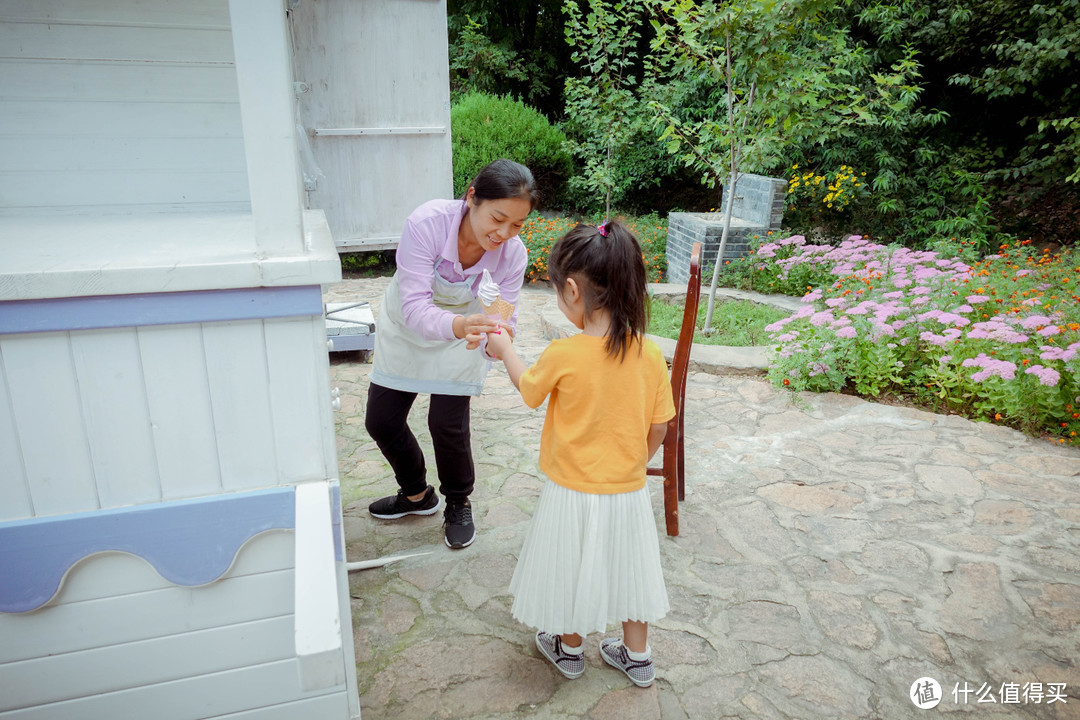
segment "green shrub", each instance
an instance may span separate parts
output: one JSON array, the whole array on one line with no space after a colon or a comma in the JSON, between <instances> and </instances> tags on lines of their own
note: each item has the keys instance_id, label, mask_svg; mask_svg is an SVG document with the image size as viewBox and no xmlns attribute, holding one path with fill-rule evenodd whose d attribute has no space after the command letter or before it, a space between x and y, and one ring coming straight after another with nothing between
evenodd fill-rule
<instances>
[{"instance_id":1,"label":"green shrub","mask_svg":"<svg viewBox=\"0 0 1080 720\"><path fill-rule=\"evenodd\" d=\"M566 137L562 132L552 126L542 114L517 100L480 93L469 93L456 102L451 110L454 181L454 195L461 197L468 188L468 184L485 165L498 158L507 158L528 166L535 177L542 201L558 196L573 169L572 159L565 147Z\"/></svg>"}]
</instances>

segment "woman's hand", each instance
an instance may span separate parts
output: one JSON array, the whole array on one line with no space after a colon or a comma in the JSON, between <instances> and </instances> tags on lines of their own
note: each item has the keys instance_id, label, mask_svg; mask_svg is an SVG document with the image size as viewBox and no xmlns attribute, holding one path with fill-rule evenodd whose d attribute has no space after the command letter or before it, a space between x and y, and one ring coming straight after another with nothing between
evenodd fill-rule
<instances>
[{"instance_id":1,"label":"woman's hand","mask_svg":"<svg viewBox=\"0 0 1080 720\"><path fill-rule=\"evenodd\" d=\"M494 333L500 330L499 323L482 314L478 313L466 316L457 316L454 321L453 326L454 333L457 338L467 340L466 349L473 349L478 348L487 333Z\"/></svg>"}]
</instances>

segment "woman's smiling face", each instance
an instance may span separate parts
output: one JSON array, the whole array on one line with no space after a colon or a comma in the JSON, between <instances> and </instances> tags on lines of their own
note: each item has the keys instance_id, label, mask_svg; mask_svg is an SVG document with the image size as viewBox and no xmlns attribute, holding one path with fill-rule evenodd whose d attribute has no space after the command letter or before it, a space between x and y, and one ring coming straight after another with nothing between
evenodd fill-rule
<instances>
[{"instance_id":1,"label":"woman's smiling face","mask_svg":"<svg viewBox=\"0 0 1080 720\"><path fill-rule=\"evenodd\" d=\"M519 197L499 199L476 200L471 187L466 199L470 210L465 219L469 224L477 241L482 249L487 252L497 249L507 240L519 233L532 208L529 199Z\"/></svg>"}]
</instances>

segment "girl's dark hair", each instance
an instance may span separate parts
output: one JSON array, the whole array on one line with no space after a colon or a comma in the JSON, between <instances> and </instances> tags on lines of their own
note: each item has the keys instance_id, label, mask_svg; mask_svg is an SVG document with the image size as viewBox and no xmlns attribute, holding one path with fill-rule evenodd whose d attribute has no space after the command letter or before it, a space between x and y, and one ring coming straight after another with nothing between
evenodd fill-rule
<instances>
[{"instance_id":1,"label":"girl's dark hair","mask_svg":"<svg viewBox=\"0 0 1080 720\"><path fill-rule=\"evenodd\" d=\"M539 200L532 172L525 166L508 159L498 159L484 166L470 184L474 190L474 198L478 204L486 200L496 200L510 198L520 198L529 200L531 208L535 208Z\"/></svg>"},{"instance_id":2,"label":"girl's dark hair","mask_svg":"<svg viewBox=\"0 0 1080 720\"><path fill-rule=\"evenodd\" d=\"M648 297L645 267L640 246L634 234L617 220L610 220L601 228L580 223L559 240L551 250L548 262L549 277L557 292L561 292L568 278L573 277L581 289L586 315L599 308L604 308L610 313L611 325L607 335L606 348L609 355L622 361L632 342L640 342L648 323Z\"/></svg>"}]
</instances>

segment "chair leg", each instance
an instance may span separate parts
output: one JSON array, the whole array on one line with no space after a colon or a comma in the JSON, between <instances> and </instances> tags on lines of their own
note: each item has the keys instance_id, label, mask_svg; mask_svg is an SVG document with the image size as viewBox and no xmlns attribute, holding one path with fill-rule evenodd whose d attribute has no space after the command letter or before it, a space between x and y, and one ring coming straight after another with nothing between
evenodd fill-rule
<instances>
[{"instance_id":1,"label":"chair leg","mask_svg":"<svg viewBox=\"0 0 1080 720\"><path fill-rule=\"evenodd\" d=\"M685 475L683 438L680 432L676 453L676 469L677 497L680 502L685 500Z\"/></svg>"},{"instance_id":2,"label":"chair leg","mask_svg":"<svg viewBox=\"0 0 1080 720\"><path fill-rule=\"evenodd\" d=\"M666 530L668 536L678 536L679 532L678 521L678 483L677 474L673 472L665 472L663 486Z\"/></svg>"}]
</instances>

